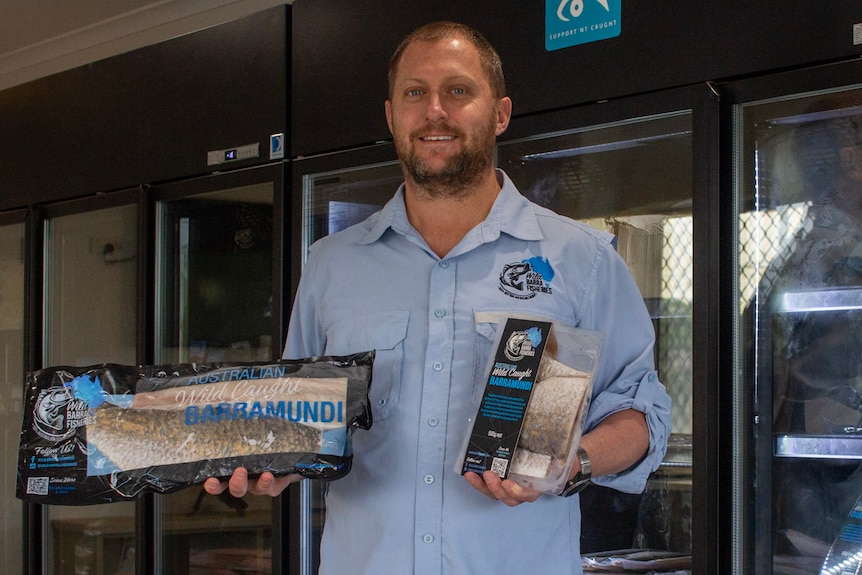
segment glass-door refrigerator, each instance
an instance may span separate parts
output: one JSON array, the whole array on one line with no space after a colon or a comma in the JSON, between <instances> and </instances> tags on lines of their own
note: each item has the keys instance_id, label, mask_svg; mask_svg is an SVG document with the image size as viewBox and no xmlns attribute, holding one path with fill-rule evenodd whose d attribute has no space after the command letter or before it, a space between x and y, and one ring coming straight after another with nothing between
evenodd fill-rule
<instances>
[{"instance_id":1,"label":"glass-door refrigerator","mask_svg":"<svg viewBox=\"0 0 862 575\"><path fill-rule=\"evenodd\" d=\"M740 462L736 486L735 567L752 573L841 575L862 570L862 301L862 84L852 82L862 71L858 61L741 82L728 87L735 101L733 121L736 154L735 201L736 214L737 350L736 413L734 447Z\"/></svg>"},{"instance_id":2,"label":"glass-door refrigerator","mask_svg":"<svg viewBox=\"0 0 862 575\"><path fill-rule=\"evenodd\" d=\"M674 567L691 569L692 487L692 451L699 446L692 427L693 309L695 302L693 290L695 264L693 246L696 229L693 219L693 131L695 126L690 92L676 92L657 98L640 98L514 120L498 149L498 163L528 198L555 211L615 235L617 252L623 257L642 294L656 330L655 361L660 377L672 399L672 431L667 454L660 468L650 478L643 494L627 494L593 483L581 493L582 522L581 547L586 565L599 566L611 556L619 559L641 550L650 550L650 559L674 561Z\"/></svg>"},{"instance_id":3,"label":"glass-door refrigerator","mask_svg":"<svg viewBox=\"0 0 862 575\"><path fill-rule=\"evenodd\" d=\"M293 186L292 227L302 232L291 241L292 261L292 286L295 293L309 247L317 240L361 221L381 208L393 195L404 179L392 145L387 142L338 153L302 158L293 161ZM319 541L325 517L324 484L318 481L305 479L291 492L290 511L291 525L299 526L289 533L291 547L300 551L291 556L291 573L310 575L317 572L319 561Z\"/></svg>"},{"instance_id":4,"label":"glass-door refrigerator","mask_svg":"<svg viewBox=\"0 0 862 575\"><path fill-rule=\"evenodd\" d=\"M155 186L151 193L154 203L154 297L153 364L195 363L202 364L271 361L279 357L282 336L283 264L283 166L278 163ZM251 496L236 498L226 492L216 497L206 494L199 485L170 494L154 496L150 518L155 540L152 560L157 573L239 573L265 575L282 572L285 549L280 543L282 531L289 528L281 516L281 499Z\"/></svg>"}]
</instances>

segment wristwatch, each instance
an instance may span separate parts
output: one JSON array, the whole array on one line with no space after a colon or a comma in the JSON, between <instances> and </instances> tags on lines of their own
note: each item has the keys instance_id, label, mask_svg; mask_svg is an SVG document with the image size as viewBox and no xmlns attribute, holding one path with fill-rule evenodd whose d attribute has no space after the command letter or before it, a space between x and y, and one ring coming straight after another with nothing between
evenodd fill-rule
<instances>
[{"instance_id":1,"label":"wristwatch","mask_svg":"<svg viewBox=\"0 0 862 575\"><path fill-rule=\"evenodd\" d=\"M565 497L570 496L581 491L590 483L591 475L591 463L587 453L582 447L578 446L576 453L580 463L580 471L570 480L566 484L563 490L559 495Z\"/></svg>"}]
</instances>

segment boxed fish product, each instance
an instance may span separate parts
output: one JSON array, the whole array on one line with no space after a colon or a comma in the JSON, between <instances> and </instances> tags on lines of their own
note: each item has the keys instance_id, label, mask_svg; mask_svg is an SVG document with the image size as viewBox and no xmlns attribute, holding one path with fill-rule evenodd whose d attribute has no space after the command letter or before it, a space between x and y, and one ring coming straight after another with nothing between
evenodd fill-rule
<instances>
[{"instance_id":1,"label":"boxed fish product","mask_svg":"<svg viewBox=\"0 0 862 575\"><path fill-rule=\"evenodd\" d=\"M497 332L495 353L490 359L484 391L475 418L471 421L458 471L463 474L471 470L479 474L490 469L499 476L544 493L557 494L563 490L576 454L604 341L604 334L534 317L505 318Z\"/></svg>"},{"instance_id":2,"label":"boxed fish product","mask_svg":"<svg viewBox=\"0 0 862 575\"><path fill-rule=\"evenodd\" d=\"M371 351L347 356L330 356L268 363L228 364L189 364L137 366L106 364L84 367L52 367L29 373L19 451L16 495L21 499L44 504L84 505L129 500L144 492L170 493L213 477L226 478L239 466L247 468L251 477L267 471L277 476L297 473L307 478L334 480L348 474L352 462L351 435L355 429L370 429L372 421L368 395L375 352Z\"/></svg>"}]
</instances>

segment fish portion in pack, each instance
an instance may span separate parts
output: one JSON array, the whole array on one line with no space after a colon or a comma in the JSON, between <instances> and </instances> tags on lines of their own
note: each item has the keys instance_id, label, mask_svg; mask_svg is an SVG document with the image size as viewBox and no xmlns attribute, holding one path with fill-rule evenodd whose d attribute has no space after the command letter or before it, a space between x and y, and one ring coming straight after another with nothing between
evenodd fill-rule
<instances>
[{"instance_id":1,"label":"fish portion in pack","mask_svg":"<svg viewBox=\"0 0 862 575\"><path fill-rule=\"evenodd\" d=\"M334 356L251 364L189 364L146 366L107 364L85 367L54 367L28 373L27 396L19 450L17 498L45 504L86 505L131 499L144 492L169 493L212 477L228 477L236 467L246 467L252 476L268 471L278 475L297 473L313 479L335 480L348 474L352 460L351 435L355 429L369 429L372 421L368 398L374 351L345 356Z\"/></svg>"}]
</instances>

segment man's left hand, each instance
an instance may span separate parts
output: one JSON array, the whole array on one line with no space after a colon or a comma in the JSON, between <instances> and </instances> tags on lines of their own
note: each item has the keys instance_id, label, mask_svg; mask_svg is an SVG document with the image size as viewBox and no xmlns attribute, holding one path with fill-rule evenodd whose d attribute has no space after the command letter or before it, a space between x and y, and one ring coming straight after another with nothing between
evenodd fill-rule
<instances>
[{"instance_id":1,"label":"man's left hand","mask_svg":"<svg viewBox=\"0 0 862 575\"><path fill-rule=\"evenodd\" d=\"M489 497L498 500L511 507L517 506L522 503L531 502L535 501L541 494L541 492L525 487L519 485L510 479L502 480L498 475L491 471L485 471L482 476L472 472L465 473L464 476L468 483L477 490Z\"/></svg>"}]
</instances>

